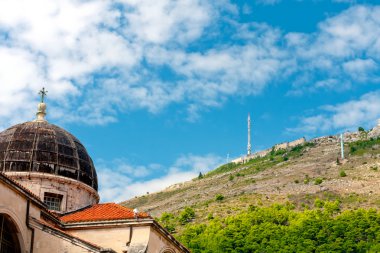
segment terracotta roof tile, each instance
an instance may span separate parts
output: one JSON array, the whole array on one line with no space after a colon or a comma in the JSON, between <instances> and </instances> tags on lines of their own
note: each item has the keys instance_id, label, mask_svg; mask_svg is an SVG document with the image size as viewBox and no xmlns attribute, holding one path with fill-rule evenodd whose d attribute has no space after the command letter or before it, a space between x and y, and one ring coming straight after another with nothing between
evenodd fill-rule
<instances>
[{"instance_id":1,"label":"terracotta roof tile","mask_svg":"<svg viewBox=\"0 0 380 253\"><path fill-rule=\"evenodd\" d=\"M96 204L88 208L72 213L62 216L60 219L65 223L85 222L92 221L102 221L117 220L134 219L135 217L132 209L113 203L103 203L101 204ZM138 218L151 218L147 213L139 212L138 214Z\"/></svg>"}]
</instances>

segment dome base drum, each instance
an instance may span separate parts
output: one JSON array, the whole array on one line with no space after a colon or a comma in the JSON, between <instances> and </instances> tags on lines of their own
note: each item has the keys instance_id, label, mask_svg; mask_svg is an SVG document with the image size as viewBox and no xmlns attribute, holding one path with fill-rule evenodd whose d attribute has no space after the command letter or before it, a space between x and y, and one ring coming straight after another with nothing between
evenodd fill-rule
<instances>
[{"instance_id":1,"label":"dome base drum","mask_svg":"<svg viewBox=\"0 0 380 253\"><path fill-rule=\"evenodd\" d=\"M46 199L45 203L50 203L52 207L55 211L68 211L83 207L90 204L96 203L100 200L97 193L98 185L96 171L91 158L88 154L85 148L78 139L68 132L57 126L42 120L37 120L16 125L0 133L0 171L10 176L26 187L42 199ZM61 205L61 210L56 210L58 205ZM49 188L49 182L54 186ZM76 191L78 199L74 197ZM44 193L49 193L45 197Z\"/></svg>"}]
</instances>

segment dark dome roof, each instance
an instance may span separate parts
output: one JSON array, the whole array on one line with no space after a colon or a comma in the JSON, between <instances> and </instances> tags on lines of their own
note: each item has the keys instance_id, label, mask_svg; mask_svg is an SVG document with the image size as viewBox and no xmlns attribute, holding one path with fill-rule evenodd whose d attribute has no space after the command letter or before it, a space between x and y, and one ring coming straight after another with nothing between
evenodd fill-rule
<instances>
[{"instance_id":1,"label":"dark dome roof","mask_svg":"<svg viewBox=\"0 0 380 253\"><path fill-rule=\"evenodd\" d=\"M92 187L96 190L98 189L97 177L95 168L92 161L85 148L78 139L63 129L47 122L28 122L16 125L0 133L0 171L7 172L35 172L48 173L70 178L80 181Z\"/></svg>"}]
</instances>

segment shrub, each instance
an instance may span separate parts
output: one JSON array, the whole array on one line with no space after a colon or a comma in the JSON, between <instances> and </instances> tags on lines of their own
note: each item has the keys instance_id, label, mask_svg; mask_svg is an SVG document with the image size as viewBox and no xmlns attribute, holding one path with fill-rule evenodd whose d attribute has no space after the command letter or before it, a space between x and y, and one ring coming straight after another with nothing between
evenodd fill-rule
<instances>
[{"instance_id":1,"label":"shrub","mask_svg":"<svg viewBox=\"0 0 380 253\"><path fill-rule=\"evenodd\" d=\"M344 170L341 170L339 174L341 178L342 177L346 177L347 175Z\"/></svg>"},{"instance_id":2,"label":"shrub","mask_svg":"<svg viewBox=\"0 0 380 253\"><path fill-rule=\"evenodd\" d=\"M304 184L308 184L310 181L309 175L305 175Z\"/></svg>"},{"instance_id":3,"label":"shrub","mask_svg":"<svg viewBox=\"0 0 380 253\"><path fill-rule=\"evenodd\" d=\"M324 209L325 207L326 212L331 213L329 214L338 213L340 210L340 201L338 200L333 201L335 202L329 201L327 201L324 205Z\"/></svg>"},{"instance_id":4,"label":"shrub","mask_svg":"<svg viewBox=\"0 0 380 253\"><path fill-rule=\"evenodd\" d=\"M380 144L380 137L368 139L367 139L363 137L367 137L363 135L367 133L365 132L361 132L361 134L364 139L349 143L350 149L350 153L353 154L358 155L362 155L363 153L370 152L378 148L375 147Z\"/></svg>"},{"instance_id":5,"label":"shrub","mask_svg":"<svg viewBox=\"0 0 380 253\"><path fill-rule=\"evenodd\" d=\"M175 232L175 219L174 215L170 213L164 212L159 219L158 219L160 223L161 223L163 227L171 233Z\"/></svg>"},{"instance_id":6,"label":"shrub","mask_svg":"<svg viewBox=\"0 0 380 253\"><path fill-rule=\"evenodd\" d=\"M324 201L323 210L307 210L308 206L304 205L304 211L292 211L283 206L262 207L258 207L251 211L244 211L238 214L232 215L224 219L216 219L206 224L192 224L186 227L179 237L180 241L194 253L209 252L306 252L380 252L379 234L380 228L379 218L380 212L372 209L367 210L363 209L346 211L339 213L339 202Z\"/></svg>"},{"instance_id":7,"label":"shrub","mask_svg":"<svg viewBox=\"0 0 380 253\"><path fill-rule=\"evenodd\" d=\"M320 185L323 181L323 179L321 178L317 178L314 180L314 184L316 185Z\"/></svg>"},{"instance_id":8,"label":"shrub","mask_svg":"<svg viewBox=\"0 0 380 253\"><path fill-rule=\"evenodd\" d=\"M294 183L298 184L299 182L299 180L297 179L293 181L295 182Z\"/></svg>"},{"instance_id":9,"label":"shrub","mask_svg":"<svg viewBox=\"0 0 380 253\"><path fill-rule=\"evenodd\" d=\"M322 208L324 205L324 201L323 201L318 198L316 198L314 202L314 206L318 208Z\"/></svg>"},{"instance_id":10,"label":"shrub","mask_svg":"<svg viewBox=\"0 0 380 253\"><path fill-rule=\"evenodd\" d=\"M234 178L234 176L232 175L229 176L229 181L232 181Z\"/></svg>"},{"instance_id":11,"label":"shrub","mask_svg":"<svg viewBox=\"0 0 380 253\"><path fill-rule=\"evenodd\" d=\"M358 127L358 131L361 132L365 132L365 129L362 127Z\"/></svg>"},{"instance_id":12,"label":"shrub","mask_svg":"<svg viewBox=\"0 0 380 253\"><path fill-rule=\"evenodd\" d=\"M216 201L222 201L224 198L224 196L220 194L217 194L215 197Z\"/></svg>"},{"instance_id":13,"label":"shrub","mask_svg":"<svg viewBox=\"0 0 380 253\"><path fill-rule=\"evenodd\" d=\"M284 156L283 159L283 161L288 161L289 158L286 156Z\"/></svg>"},{"instance_id":14,"label":"shrub","mask_svg":"<svg viewBox=\"0 0 380 253\"><path fill-rule=\"evenodd\" d=\"M191 220L195 218L195 213L193 209L189 207L185 207L185 209L180 213L178 218L179 222L183 225L190 222Z\"/></svg>"},{"instance_id":15,"label":"shrub","mask_svg":"<svg viewBox=\"0 0 380 253\"><path fill-rule=\"evenodd\" d=\"M254 205L250 204L248 208L248 211L252 212L256 210L258 208Z\"/></svg>"}]
</instances>

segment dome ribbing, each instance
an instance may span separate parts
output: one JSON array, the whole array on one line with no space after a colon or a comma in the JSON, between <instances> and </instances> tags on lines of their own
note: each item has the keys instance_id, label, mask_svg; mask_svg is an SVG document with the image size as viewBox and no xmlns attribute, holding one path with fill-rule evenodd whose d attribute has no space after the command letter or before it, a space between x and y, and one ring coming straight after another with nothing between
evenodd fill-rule
<instances>
[{"instance_id":1,"label":"dome ribbing","mask_svg":"<svg viewBox=\"0 0 380 253\"><path fill-rule=\"evenodd\" d=\"M73 179L84 183L90 186L97 191L98 185L96 171L91 158L88 154L85 148L78 139L68 132L57 126L44 121L33 121L15 125L0 133L0 171L5 172L32 172L53 174Z\"/></svg>"}]
</instances>

